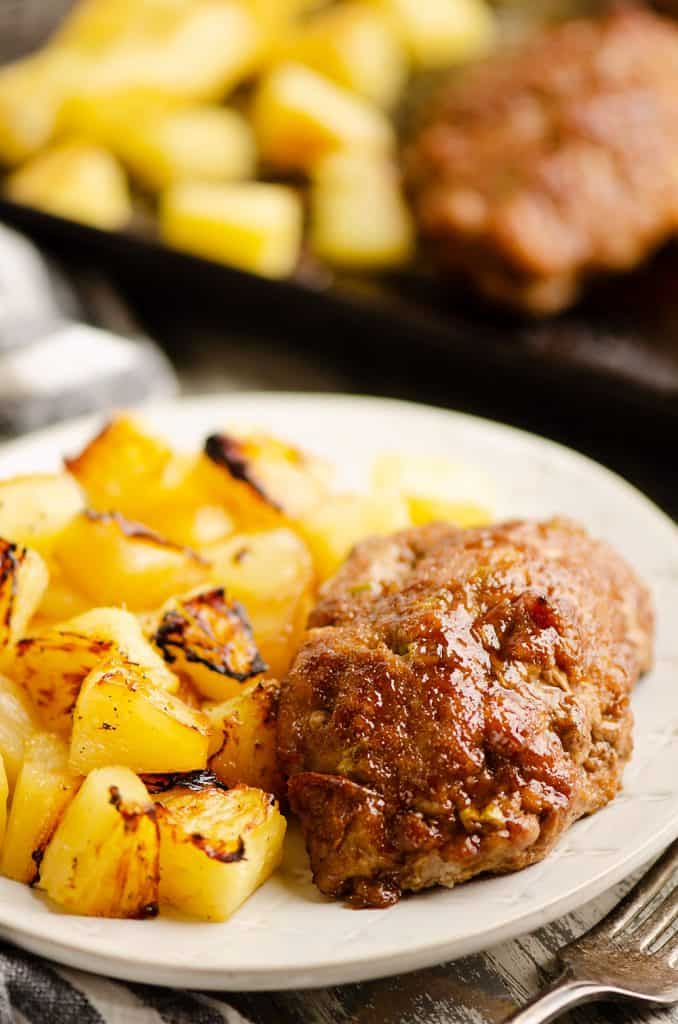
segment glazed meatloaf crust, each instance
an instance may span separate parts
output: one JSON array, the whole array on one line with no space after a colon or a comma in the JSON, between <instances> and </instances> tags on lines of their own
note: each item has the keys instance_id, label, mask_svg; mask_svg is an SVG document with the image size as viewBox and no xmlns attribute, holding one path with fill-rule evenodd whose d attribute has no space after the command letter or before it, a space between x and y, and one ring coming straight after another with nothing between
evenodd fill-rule
<instances>
[{"instance_id":1,"label":"glazed meatloaf crust","mask_svg":"<svg viewBox=\"0 0 678 1024\"><path fill-rule=\"evenodd\" d=\"M289 802L301 821L316 882L322 892L364 906L386 906L406 890L458 883L482 872L508 872L542 859L571 822L600 808L615 796L632 747L631 687L650 663L653 619L649 593L614 551L570 521L514 522L468 530L437 524L363 542L326 588L282 691L279 714L279 752L289 779Z\"/></svg>"},{"instance_id":2,"label":"glazed meatloaf crust","mask_svg":"<svg viewBox=\"0 0 678 1024\"><path fill-rule=\"evenodd\" d=\"M573 300L583 279L592 272L627 270L644 260L651 250L678 230L678 24L651 12L631 9L594 19L579 19L550 30L516 52L500 55L454 78L431 103L405 154L406 177L422 233L430 240L441 265L467 277L486 296L539 313L560 310Z\"/></svg>"}]
</instances>

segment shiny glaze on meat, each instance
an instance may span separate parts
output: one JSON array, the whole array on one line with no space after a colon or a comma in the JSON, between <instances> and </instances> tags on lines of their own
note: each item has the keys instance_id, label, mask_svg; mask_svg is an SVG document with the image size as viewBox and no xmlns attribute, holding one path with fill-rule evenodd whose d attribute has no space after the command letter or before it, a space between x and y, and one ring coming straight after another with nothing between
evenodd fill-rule
<instances>
[{"instance_id":1,"label":"shiny glaze on meat","mask_svg":"<svg viewBox=\"0 0 678 1024\"><path fill-rule=\"evenodd\" d=\"M651 658L652 613L649 595L620 556L567 520L516 522L463 531L447 525L432 525L361 543L325 590L281 693L279 717L279 753L288 775L290 803L301 819L316 881L323 893L343 897L357 905L380 906L396 900L404 890L462 881L484 871L507 872L541 859L573 820L601 807L614 797L632 748L631 688Z\"/></svg>"}]
</instances>

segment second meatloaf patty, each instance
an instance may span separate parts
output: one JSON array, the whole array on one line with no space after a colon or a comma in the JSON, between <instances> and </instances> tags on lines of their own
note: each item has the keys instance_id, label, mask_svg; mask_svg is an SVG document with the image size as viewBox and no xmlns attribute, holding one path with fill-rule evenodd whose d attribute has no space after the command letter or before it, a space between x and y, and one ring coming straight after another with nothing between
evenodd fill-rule
<instances>
[{"instance_id":1,"label":"second meatloaf patty","mask_svg":"<svg viewBox=\"0 0 678 1024\"><path fill-rule=\"evenodd\" d=\"M619 555L568 520L514 522L464 531L443 524L424 527L361 543L325 591L282 690L279 714L279 752L289 779L290 803L301 819L316 883L324 893L367 906L386 906L406 890L461 882L479 873L511 871L541 859L572 821L599 808L614 797L632 749L631 687L651 661L653 619L649 594Z\"/></svg>"},{"instance_id":2,"label":"second meatloaf patty","mask_svg":"<svg viewBox=\"0 0 678 1024\"><path fill-rule=\"evenodd\" d=\"M654 247L678 231L678 25L667 18L633 8L594 19L579 19L552 29L516 52L502 54L456 76L430 104L405 156L407 180L422 233L431 242L442 266L465 275L487 296L535 312L553 312L571 303L584 277L594 272L627 270L644 260Z\"/></svg>"}]
</instances>

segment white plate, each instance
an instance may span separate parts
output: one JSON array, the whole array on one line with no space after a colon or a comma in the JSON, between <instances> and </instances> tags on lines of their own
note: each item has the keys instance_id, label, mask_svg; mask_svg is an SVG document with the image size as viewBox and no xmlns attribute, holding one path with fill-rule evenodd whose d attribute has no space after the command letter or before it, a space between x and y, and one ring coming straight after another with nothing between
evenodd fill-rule
<instances>
[{"instance_id":1,"label":"white plate","mask_svg":"<svg viewBox=\"0 0 678 1024\"><path fill-rule=\"evenodd\" d=\"M153 410L148 421L181 447L194 446L208 431L233 422L261 426L335 459L347 484L364 483L371 457L384 450L445 453L488 471L496 480L501 515L572 515L617 546L652 586L659 614L655 669L635 691L636 750L625 776L625 790L607 809L573 826L547 860L514 875L471 882L451 891L437 890L403 900L389 910L357 911L325 901L312 886L300 845L292 839L284 867L227 924L205 924L164 916L146 922L96 920L64 915L27 887L0 879L0 933L20 945L69 965L130 980L174 986L245 990L330 985L412 970L476 951L541 925L589 900L645 862L678 834L678 531L658 509L622 480L579 455L538 438L478 419L410 404L344 396L245 394L178 403ZM0 453L0 475L56 467L62 454L75 451L92 431L93 421L80 421L8 445Z\"/></svg>"}]
</instances>

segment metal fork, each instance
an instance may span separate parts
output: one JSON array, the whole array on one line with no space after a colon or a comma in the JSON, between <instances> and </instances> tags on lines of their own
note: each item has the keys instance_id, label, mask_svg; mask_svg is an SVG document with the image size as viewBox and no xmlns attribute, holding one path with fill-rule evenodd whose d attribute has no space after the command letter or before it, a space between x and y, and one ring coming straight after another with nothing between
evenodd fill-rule
<instances>
[{"instance_id":1,"label":"metal fork","mask_svg":"<svg viewBox=\"0 0 678 1024\"><path fill-rule=\"evenodd\" d=\"M678 1003L678 931L671 933L671 927L678 918L678 839L614 909L586 934L564 947L558 956L561 973L552 984L508 1020L505 1024L546 1024L573 1006L599 1000L637 1000L653 1006L668 1006ZM646 914L656 898L671 882L675 886Z\"/></svg>"}]
</instances>

